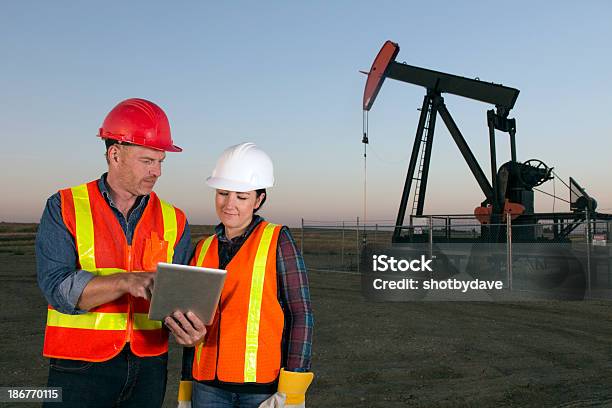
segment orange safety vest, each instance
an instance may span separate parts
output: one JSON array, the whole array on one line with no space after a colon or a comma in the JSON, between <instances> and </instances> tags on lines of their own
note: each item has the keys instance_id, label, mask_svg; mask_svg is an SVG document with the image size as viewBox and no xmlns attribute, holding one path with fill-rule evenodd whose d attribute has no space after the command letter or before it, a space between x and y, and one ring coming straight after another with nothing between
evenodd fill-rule
<instances>
[{"instance_id":1,"label":"orange safety vest","mask_svg":"<svg viewBox=\"0 0 612 408\"><path fill-rule=\"evenodd\" d=\"M127 244L126 237L116 217L100 191L97 180L60 191L62 218L70 234L74 237L78 258L78 268L92 273L97 276L105 276L120 273L154 271L158 262L172 262L174 250L184 231L186 220L183 212L158 198L154 191L150 195L149 200L135 229L131 245ZM129 341L133 353L141 357L161 355L168 350L168 332L161 322L148 319L149 301L126 294L113 301L93 308L86 313L73 315L61 313L49 305L43 352L46 357L83 360L97 362L108 360L117 355Z\"/></svg>"},{"instance_id":2,"label":"orange safety vest","mask_svg":"<svg viewBox=\"0 0 612 408\"><path fill-rule=\"evenodd\" d=\"M194 378L198 380L210 380L217 379L224 382L239 383L271 383L279 376L281 361L281 343L284 324L284 315L278 300L276 260L277 243L281 226L262 221L253 231L227 266L227 274L219 305L212 324L209 326L205 341L196 347L192 372ZM218 268L219 264L217 236L212 236L199 242L191 264L199 266Z\"/></svg>"}]
</instances>

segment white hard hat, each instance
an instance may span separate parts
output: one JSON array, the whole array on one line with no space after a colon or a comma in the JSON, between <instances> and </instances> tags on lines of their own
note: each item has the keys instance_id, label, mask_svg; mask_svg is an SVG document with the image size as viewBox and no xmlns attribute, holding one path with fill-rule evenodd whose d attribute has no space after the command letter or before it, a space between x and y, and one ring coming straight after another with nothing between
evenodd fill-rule
<instances>
[{"instance_id":1,"label":"white hard hat","mask_svg":"<svg viewBox=\"0 0 612 408\"><path fill-rule=\"evenodd\" d=\"M261 189L274 186L273 164L269 156L252 142L245 142L228 148L222 153L216 164L211 176L205 180L210 187L224 190L242 192Z\"/></svg>"}]
</instances>

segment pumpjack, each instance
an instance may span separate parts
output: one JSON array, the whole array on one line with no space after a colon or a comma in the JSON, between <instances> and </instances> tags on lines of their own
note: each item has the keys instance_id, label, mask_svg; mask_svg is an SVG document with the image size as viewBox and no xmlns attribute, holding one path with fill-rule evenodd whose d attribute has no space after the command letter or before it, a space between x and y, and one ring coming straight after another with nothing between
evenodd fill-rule
<instances>
[{"instance_id":1,"label":"pumpjack","mask_svg":"<svg viewBox=\"0 0 612 408\"><path fill-rule=\"evenodd\" d=\"M535 228L519 228L520 226L535 225L541 220L552 220L553 238L555 242L567 242L569 234L578 226L586 221L612 220L612 215L596 212L597 202L574 179L570 177L570 212L536 213L534 209L534 188L553 178L553 169L540 160L532 159L521 162L517 160L516 143L516 119L509 117L520 91L514 88L409 65L395 60L399 52L399 45L387 40L376 57L367 76L363 99L364 114L370 111L386 78L423 87L426 91L420 111L420 115L392 239L393 243L416 242L423 238L413 234L404 225L410 194L414 184L411 220L415 217L423 216L434 135L437 117L441 117L480 188L485 198L474 210L474 216L488 233L481 235L494 242L502 242L507 238L500 227L504 224L509 214L512 218L513 240L517 242L533 242L544 238L536 237ZM490 165L490 180L485 174L445 104L443 94L455 95L493 105L486 113L489 137ZM507 133L509 137L511 158L498 168L495 131ZM363 143L369 143L367 132L364 128ZM465 241L464 237L457 240Z\"/></svg>"}]
</instances>

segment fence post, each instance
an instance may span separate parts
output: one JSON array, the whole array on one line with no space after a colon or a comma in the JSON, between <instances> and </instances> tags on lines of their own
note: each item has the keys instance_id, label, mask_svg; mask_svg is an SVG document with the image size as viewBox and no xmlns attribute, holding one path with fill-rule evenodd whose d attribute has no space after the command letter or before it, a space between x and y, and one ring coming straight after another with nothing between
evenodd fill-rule
<instances>
[{"instance_id":1,"label":"fence post","mask_svg":"<svg viewBox=\"0 0 612 408\"><path fill-rule=\"evenodd\" d=\"M612 225L612 221L608 221L607 223L606 221L606 245L610 246L610 225ZM612 260L608 259L608 285L610 285L610 277L612 274Z\"/></svg>"},{"instance_id":2,"label":"fence post","mask_svg":"<svg viewBox=\"0 0 612 408\"><path fill-rule=\"evenodd\" d=\"M585 218L586 223L585 234L586 247L587 265L587 297L591 297L591 263L590 250L591 244L590 246L591 234L591 225L589 212L587 209L585 212L586 220Z\"/></svg>"},{"instance_id":3,"label":"fence post","mask_svg":"<svg viewBox=\"0 0 612 408\"><path fill-rule=\"evenodd\" d=\"M512 221L511 214L507 212L506 217L506 228L507 232L506 236L507 242L507 273L508 287L511 292L512 290Z\"/></svg>"},{"instance_id":4,"label":"fence post","mask_svg":"<svg viewBox=\"0 0 612 408\"><path fill-rule=\"evenodd\" d=\"M341 249L341 270L344 270L344 250L345 232L345 221L342 221L342 230Z\"/></svg>"},{"instance_id":5,"label":"fence post","mask_svg":"<svg viewBox=\"0 0 612 408\"><path fill-rule=\"evenodd\" d=\"M373 241L374 243L375 246L377 242L377 240L378 224L375 224L374 239Z\"/></svg>"},{"instance_id":6,"label":"fence post","mask_svg":"<svg viewBox=\"0 0 612 408\"><path fill-rule=\"evenodd\" d=\"M357 217L356 222L356 234L357 242L356 240L357 250L357 273L361 272L360 271L360 253L361 247L359 238L359 217Z\"/></svg>"},{"instance_id":7,"label":"fence post","mask_svg":"<svg viewBox=\"0 0 612 408\"><path fill-rule=\"evenodd\" d=\"M431 216L430 215L428 219L429 229L429 257L432 258L433 256L433 217Z\"/></svg>"},{"instance_id":8,"label":"fence post","mask_svg":"<svg viewBox=\"0 0 612 408\"><path fill-rule=\"evenodd\" d=\"M304 220L305 219L301 218L301 237L300 250L303 257L304 255Z\"/></svg>"}]
</instances>

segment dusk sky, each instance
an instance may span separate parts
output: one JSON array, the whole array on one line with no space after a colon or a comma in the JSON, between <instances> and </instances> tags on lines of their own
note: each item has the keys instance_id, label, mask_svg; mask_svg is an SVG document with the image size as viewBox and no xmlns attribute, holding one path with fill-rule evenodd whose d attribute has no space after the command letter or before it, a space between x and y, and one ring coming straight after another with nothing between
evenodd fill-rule
<instances>
[{"instance_id":1,"label":"dusk sky","mask_svg":"<svg viewBox=\"0 0 612 408\"><path fill-rule=\"evenodd\" d=\"M185 211L192 224L216 224L212 191L204 182L224 147L251 140L269 153L275 164L276 186L271 189L262 215L274 222L298 225L301 220L351 220L363 215L362 98L366 72L386 39L400 44L399 62L511 86L521 91L511 117L517 118L517 151L520 162L537 157L549 165L565 180L574 176L599 203L599 211L612 212L612 121L612 2L598 1L429 2L386 1L282 2L193 2L129 1L82 2L4 1L0 13L0 132L4 146L0 154L0 221L38 222L47 198L57 190L98 178L106 169L103 143L95 136L107 112L121 100L132 97L148 98L161 106L169 116L175 143L185 152L169 153L155 191ZM425 89L387 79L369 116L368 220L395 220ZM470 213L484 198L446 129L439 120L433 150L426 213ZM487 111L492 106L448 95L445 103L489 177ZM507 134L497 133L498 165L510 159ZM536 210L552 211L553 201L536 193ZM558 196L568 198L567 190L558 180L553 186ZM556 211L568 211L567 203L556 202ZM552 180L541 187L553 192Z\"/></svg>"}]
</instances>

